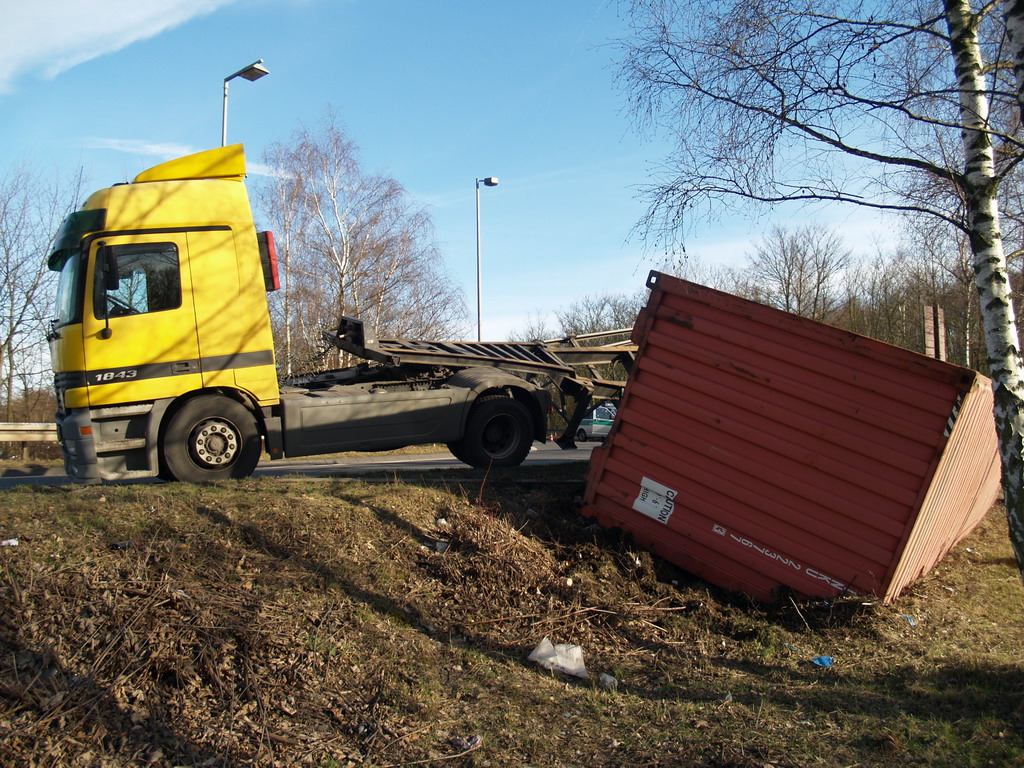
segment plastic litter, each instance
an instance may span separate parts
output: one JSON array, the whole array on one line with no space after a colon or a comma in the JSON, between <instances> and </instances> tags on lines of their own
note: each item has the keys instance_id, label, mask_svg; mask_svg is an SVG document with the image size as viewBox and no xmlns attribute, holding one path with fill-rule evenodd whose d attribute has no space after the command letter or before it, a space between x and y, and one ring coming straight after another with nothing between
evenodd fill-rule
<instances>
[{"instance_id":1,"label":"plastic litter","mask_svg":"<svg viewBox=\"0 0 1024 768\"><path fill-rule=\"evenodd\" d=\"M823 656L818 656L810 660L816 665L826 668L829 668L833 666L834 660L831 656L821 655Z\"/></svg>"},{"instance_id":2,"label":"plastic litter","mask_svg":"<svg viewBox=\"0 0 1024 768\"><path fill-rule=\"evenodd\" d=\"M917 623L915 619L909 615L903 615L903 618L908 622L911 627L916 627Z\"/></svg>"},{"instance_id":3,"label":"plastic litter","mask_svg":"<svg viewBox=\"0 0 1024 768\"><path fill-rule=\"evenodd\" d=\"M15 547L20 545L19 539L13 538L11 539L7 539L0 542L0 546L7 547Z\"/></svg>"},{"instance_id":4,"label":"plastic litter","mask_svg":"<svg viewBox=\"0 0 1024 768\"><path fill-rule=\"evenodd\" d=\"M482 737L478 735L473 735L467 738L461 737L456 737L449 739L448 744L459 751L459 755L474 750L481 746L482 742Z\"/></svg>"},{"instance_id":5,"label":"plastic litter","mask_svg":"<svg viewBox=\"0 0 1024 768\"><path fill-rule=\"evenodd\" d=\"M581 678L588 678L589 676L584 663L582 649L579 645L563 644L553 645L548 637L544 638L528 656L528 660L534 661L546 669L558 671Z\"/></svg>"},{"instance_id":6,"label":"plastic litter","mask_svg":"<svg viewBox=\"0 0 1024 768\"><path fill-rule=\"evenodd\" d=\"M599 676L599 683L603 689L613 692L617 690L619 682L618 679L611 675L606 673L601 673Z\"/></svg>"}]
</instances>

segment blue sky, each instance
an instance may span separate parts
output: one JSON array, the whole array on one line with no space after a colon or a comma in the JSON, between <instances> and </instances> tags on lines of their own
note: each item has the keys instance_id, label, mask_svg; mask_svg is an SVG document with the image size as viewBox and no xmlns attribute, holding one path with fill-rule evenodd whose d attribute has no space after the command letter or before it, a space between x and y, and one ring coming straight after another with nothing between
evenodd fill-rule
<instances>
[{"instance_id":1,"label":"blue sky","mask_svg":"<svg viewBox=\"0 0 1024 768\"><path fill-rule=\"evenodd\" d=\"M364 167L392 175L430 212L449 272L466 293L468 331L474 330L476 286L475 177L499 176L499 187L482 189L483 337L501 340L535 316L548 316L585 295L636 292L658 256L630 234L645 208L636 193L669 150L665 142L636 132L615 76L619 54L613 43L627 32L616 0L199 0L31 0L3 0L6 33L0 75L0 170L23 160L42 170L84 171L89 190L126 180L164 159L220 145L222 78L261 57L271 74L258 82L231 81L228 142L244 142L250 161L258 161L266 146L286 139L298 123L314 124L332 107L346 133L358 144ZM736 265L768 223L735 217L698 230L686 245L706 262ZM841 230L864 232L862 220L836 219Z\"/></svg>"}]
</instances>

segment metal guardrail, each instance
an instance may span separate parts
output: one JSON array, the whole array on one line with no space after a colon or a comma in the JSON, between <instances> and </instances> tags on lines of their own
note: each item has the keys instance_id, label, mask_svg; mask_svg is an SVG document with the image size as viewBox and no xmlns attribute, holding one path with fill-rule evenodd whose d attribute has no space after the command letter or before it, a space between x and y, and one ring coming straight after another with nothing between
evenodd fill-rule
<instances>
[{"instance_id":1,"label":"metal guardrail","mask_svg":"<svg viewBox=\"0 0 1024 768\"><path fill-rule=\"evenodd\" d=\"M58 438L55 424L51 423L0 423L0 442L56 442Z\"/></svg>"}]
</instances>

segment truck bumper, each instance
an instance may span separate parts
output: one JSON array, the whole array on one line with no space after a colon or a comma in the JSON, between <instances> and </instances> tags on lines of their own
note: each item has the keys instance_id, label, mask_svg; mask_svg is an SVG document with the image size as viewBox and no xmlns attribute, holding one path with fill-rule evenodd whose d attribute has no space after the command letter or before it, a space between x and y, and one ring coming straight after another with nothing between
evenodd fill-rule
<instances>
[{"instance_id":1,"label":"truck bumper","mask_svg":"<svg viewBox=\"0 0 1024 768\"><path fill-rule=\"evenodd\" d=\"M115 481L155 477L159 474L158 435L161 418L172 400L162 399L157 401L95 408L73 408L58 414L56 420L68 477L77 482Z\"/></svg>"},{"instance_id":2,"label":"truck bumper","mask_svg":"<svg viewBox=\"0 0 1024 768\"><path fill-rule=\"evenodd\" d=\"M66 413L57 413L56 423L63 454L65 470L69 478L77 482L97 482L101 480L90 413L88 409L73 409Z\"/></svg>"}]
</instances>

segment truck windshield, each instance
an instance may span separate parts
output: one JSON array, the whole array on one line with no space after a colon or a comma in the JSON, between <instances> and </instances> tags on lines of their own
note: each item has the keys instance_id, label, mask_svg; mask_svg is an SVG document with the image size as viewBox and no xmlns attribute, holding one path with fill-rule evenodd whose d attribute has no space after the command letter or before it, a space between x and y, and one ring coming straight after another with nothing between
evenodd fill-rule
<instances>
[{"instance_id":1,"label":"truck windshield","mask_svg":"<svg viewBox=\"0 0 1024 768\"><path fill-rule=\"evenodd\" d=\"M80 315L79 299L82 293L79 287L79 278L82 262L82 255L78 253L68 257L64 263L59 274L56 301L57 308L56 325L61 326L77 321Z\"/></svg>"},{"instance_id":2,"label":"truck windshield","mask_svg":"<svg viewBox=\"0 0 1024 768\"><path fill-rule=\"evenodd\" d=\"M97 232L104 228L106 220L106 208L78 210L68 215L54 239L53 249L48 259L48 269L60 272L57 295L57 316L55 324L57 327L79 321L81 313L80 301L83 293L79 286L82 262L82 241L87 234Z\"/></svg>"}]
</instances>

